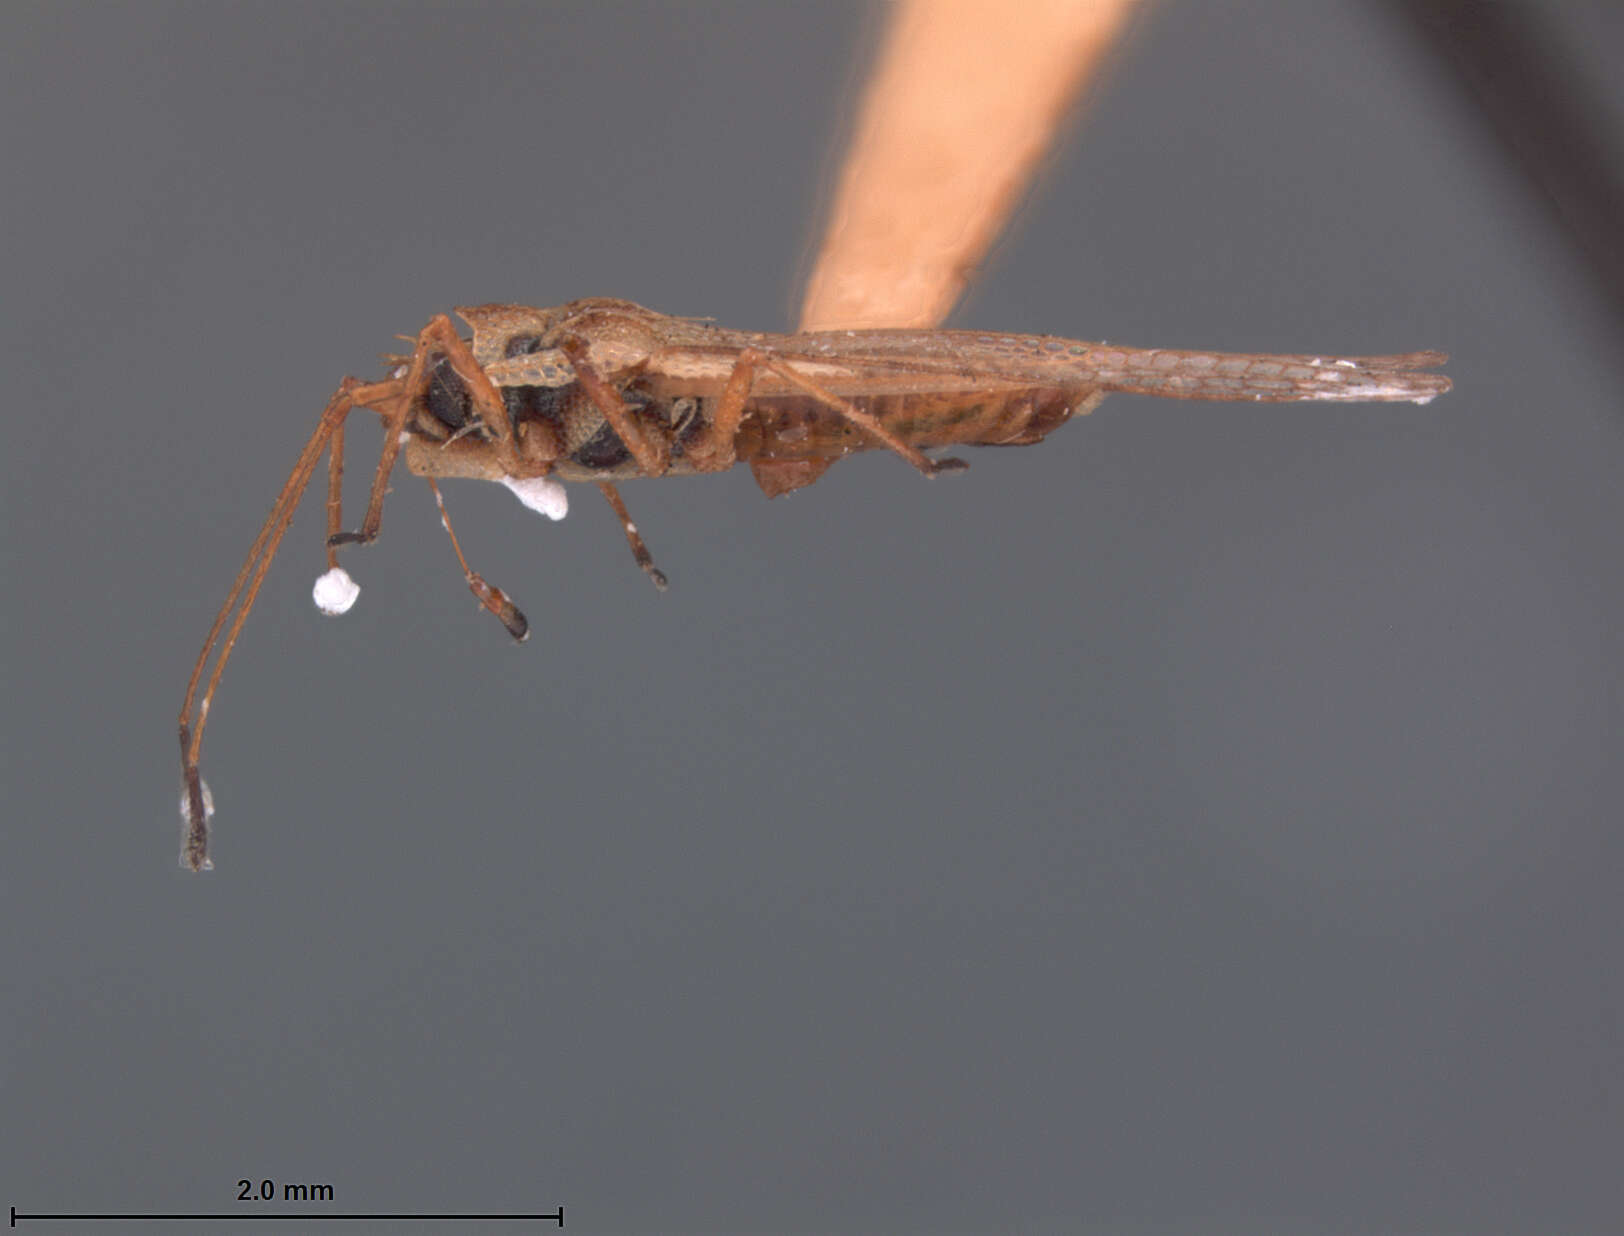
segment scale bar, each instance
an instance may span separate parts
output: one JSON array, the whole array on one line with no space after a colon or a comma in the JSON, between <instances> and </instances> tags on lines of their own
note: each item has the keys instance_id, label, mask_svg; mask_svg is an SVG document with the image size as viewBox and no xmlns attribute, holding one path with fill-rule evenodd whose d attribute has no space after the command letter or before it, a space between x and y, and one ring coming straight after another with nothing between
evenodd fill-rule
<instances>
[{"instance_id":1,"label":"scale bar","mask_svg":"<svg viewBox=\"0 0 1624 1236\"><path fill-rule=\"evenodd\" d=\"M146 1212L99 1213L20 1213L13 1205L10 1209L10 1227L15 1228L20 1221L44 1220L99 1221L195 1221L242 1220L306 1222L336 1220L425 1220L526 1221L554 1222L561 1229L564 1225L564 1207L553 1212L530 1214L507 1213L328 1213L313 1211L288 1214L269 1214L238 1211L217 1213L168 1213Z\"/></svg>"}]
</instances>

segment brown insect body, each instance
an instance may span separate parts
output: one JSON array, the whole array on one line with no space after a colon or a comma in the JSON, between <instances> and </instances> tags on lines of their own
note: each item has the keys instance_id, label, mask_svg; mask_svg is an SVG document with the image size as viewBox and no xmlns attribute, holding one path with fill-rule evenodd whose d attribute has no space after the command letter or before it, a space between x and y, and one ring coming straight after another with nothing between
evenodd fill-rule
<instances>
[{"instance_id":1,"label":"brown insect body","mask_svg":"<svg viewBox=\"0 0 1624 1236\"><path fill-rule=\"evenodd\" d=\"M521 439L543 417L564 430L564 450L550 460L552 474L563 480L613 480L648 475L579 385L558 340L571 335L588 340L590 361L617 387L632 413L654 433L670 436L674 450L661 475L694 475L744 462L759 465L822 463L856 451L887 446L823 396L836 396L918 449L960 445L1023 445L1036 443L1071 416L1086 413L1112 390L1176 397L1275 401L1428 399L1450 387L1443 375L1415 372L1444 362L1439 352L1365 358L1247 355L1123 348L1041 336L1013 336L971 331L861 330L779 335L726 329L701 320L668 317L626 301L596 298L547 309L495 304L457 310L473 328L471 351L518 420ZM682 448L715 420L722 390L742 354L752 350L777 358L820 389L817 395L773 372L756 373L733 431L732 450L696 461ZM407 467L422 475L502 479L501 462L475 442L439 446L431 431L407 444ZM580 446L607 439L613 449L574 454ZM769 493L785 492L782 484L762 484Z\"/></svg>"},{"instance_id":2,"label":"brown insect body","mask_svg":"<svg viewBox=\"0 0 1624 1236\"><path fill-rule=\"evenodd\" d=\"M844 454L886 446L828 401L770 371L757 374L732 427L731 448L697 454L688 447L717 423L722 391L741 354L752 350L772 356L920 450L953 445L1010 445L1036 442L1075 412L1088 410L1104 395L1072 375L1036 367L989 373L974 349L991 337L968 332L865 331L778 335L728 330L706 322L659 315L629 302L595 298L548 310L494 304L457 310L474 329L470 350L502 397L528 459L549 465L549 474L566 481L614 481L648 474L580 384L558 340L568 335L589 339L589 358L650 435L666 438L671 453L660 475L695 475L749 462L770 494L785 492L788 464L823 467ZM447 441L453 426L430 415L406 443L407 467L419 475L500 479L509 474L490 448L491 432Z\"/></svg>"},{"instance_id":3,"label":"brown insect body","mask_svg":"<svg viewBox=\"0 0 1624 1236\"><path fill-rule=\"evenodd\" d=\"M1423 371L1447 359L1437 352L1356 358L1135 349L1056 338L969 331L863 330L778 335L730 330L702 320L670 317L621 300L594 298L546 309L494 304L457 310L473 330L466 341L444 315L432 319L382 382L341 382L290 474L211 629L188 684L179 722L183 761L183 866L206 869L210 798L197 769L209 701L286 528L324 450L329 454L327 566L351 591L332 613L354 600L353 584L337 566L336 549L376 538L394 459L404 449L408 470L427 478L466 477L503 482L536 509L547 509L553 480L595 481L610 502L639 564L662 589L665 584L613 483L631 477L705 474L747 462L768 497L810 485L837 459L856 450L890 448L927 476L967 466L957 459L931 460L922 451L950 445L1031 445L1114 390L1182 398L1263 401L1426 401L1450 388L1447 377ZM342 532L343 422L355 407L370 408L384 420L385 440L360 530ZM471 592L521 640L529 626L511 601L467 566L448 519L444 521ZM217 645L220 651L194 713L204 669Z\"/></svg>"}]
</instances>

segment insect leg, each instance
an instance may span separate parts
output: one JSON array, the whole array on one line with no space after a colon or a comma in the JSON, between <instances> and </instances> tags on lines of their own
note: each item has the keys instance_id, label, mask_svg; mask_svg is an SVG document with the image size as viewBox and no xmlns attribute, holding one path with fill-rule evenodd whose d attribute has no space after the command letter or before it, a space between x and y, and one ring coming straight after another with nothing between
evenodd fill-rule
<instances>
[{"instance_id":1,"label":"insect leg","mask_svg":"<svg viewBox=\"0 0 1624 1236\"><path fill-rule=\"evenodd\" d=\"M955 457L932 460L886 427L875 417L829 391L788 364L769 353L748 347L740 352L721 399L711 427L715 433L727 432L729 439L736 433L746 399L753 382L753 370L763 369L804 391L838 413L849 422L899 455L927 477L968 468L968 463Z\"/></svg>"},{"instance_id":2,"label":"insect leg","mask_svg":"<svg viewBox=\"0 0 1624 1236\"><path fill-rule=\"evenodd\" d=\"M412 363L422 371L408 376L408 389L419 397L426 391L430 376L427 358L432 353L443 355L466 385L470 396L483 422L495 431L503 465L511 476L522 477L534 470L526 468L519 453L518 441L513 424L501 394L475 358L472 351L445 314L438 314L419 333Z\"/></svg>"},{"instance_id":3,"label":"insect leg","mask_svg":"<svg viewBox=\"0 0 1624 1236\"><path fill-rule=\"evenodd\" d=\"M365 516L359 530L330 533L329 548L350 544L368 544L376 539L381 523L381 510L388 487L388 480L402 443L402 433L414 404L424 396L432 376L431 357L443 356L462 379L484 422L494 428L503 462L510 475L523 476L525 472L505 404L463 340L457 334L448 317L441 313L431 320L418 335L416 346L405 373L392 383L400 392L400 397L383 410L385 441L374 479Z\"/></svg>"},{"instance_id":4,"label":"insect leg","mask_svg":"<svg viewBox=\"0 0 1624 1236\"><path fill-rule=\"evenodd\" d=\"M438 485L432 477L426 477L427 482L434 494L441 516L441 522L448 535L470 590L483 607L497 617L515 640L520 643L528 638L529 624L525 616L502 590L491 585L469 567L452 526Z\"/></svg>"},{"instance_id":5,"label":"insect leg","mask_svg":"<svg viewBox=\"0 0 1624 1236\"><path fill-rule=\"evenodd\" d=\"M630 518L629 513L615 485L608 482L597 482L598 487L610 504L621 523L629 545L638 564L649 577L659 591L665 591L668 585L667 577L655 566L652 557L637 528Z\"/></svg>"},{"instance_id":6,"label":"insect leg","mask_svg":"<svg viewBox=\"0 0 1624 1236\"><path fill-rule=\"evenodd\" d=\"M764 368L805 391L838 412L854 425L868 433L905 459L927 477L969 468L967 461L954 457L933 460L886 428L878 419L825 389L789 365L769 354L757 354L761 357L757 362Z\"/></svg>"},{"instance_id":7,"label":"insect leg","mask_svg":"<svg viewBox=\"0 0 1624 1236\"><path fill-rule=\"evenodd\" d=\"M614 386L603 377L589 359L589 345L580 336L568 336L561 340L559 346L573 366L577 380L647 476L662 476L669 469L671 444L648 426L636 419Z\"/></svg>"},{"instance_id":8,"label":"insect leg","mask_svg":"<svg viewBox=\"0 0 1624 1236\"><path fill-rule=\"evenodd\" d=\"M328 492L326 506L327 523L326 550L329 571L337 569L337 561L335 539L339 536L342 525L342 483L344 468L344 424L340 422L334 426L329 443L329 461Z\"/></svg>"},{"instance_id":9,"label":"insect leg","mask_svg":"<svg viewBox=\"0 0 1624 1236\"><path fill-rule=\"evenodd\" d=\"M200 748L212 698L266 574L324 448L329 448L351 409L385 401L399 393L397 382L365 384L348 377L335 391L264 522L210 628L189 679L179 717L179 736L182 755L186 833L183 841L182 862L194 871L208 869L208 820L212 808L199 771ZM198 704L198 688L210 656L218 645L219 652ZM195 725L192 717L197 702Z\"/></svg>"},{"instance_id":10,"label":"insect leg","mask_svg":"<svg viewBox=\"0 0 1624 1236\"><path fill-rule=\"evenodd\" d=\"M740 353L729 375L710 420L685 447L685 454L700 471L726 471L736 462L735 441L754 379L755 366L761 355L752 349Z\"/></svg>"},{"instance_id":11,"label":"insect leg","mask_svg":"<svg viewBox=\"0 0 1624 1236\"><path fill-rule=\"evenodd\" d=\"M370 544L377 538L381 523L381 512L384 499L388 491L388 480L399 452L405 423L411 409L411 399L399 398L383 415L384 442L370 492L368 506L361 528L356 531L336 531L331 528L338 504L331 491L329 495L329 534L326 541L330 566L336 565L336 549L341 546Z\"/></svg>"}]
</instances>

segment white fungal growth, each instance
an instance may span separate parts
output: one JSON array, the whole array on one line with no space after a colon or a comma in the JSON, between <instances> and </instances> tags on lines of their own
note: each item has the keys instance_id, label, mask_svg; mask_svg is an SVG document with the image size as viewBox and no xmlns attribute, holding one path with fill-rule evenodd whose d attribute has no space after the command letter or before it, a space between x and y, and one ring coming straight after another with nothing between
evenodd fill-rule
<instances>
[{"instance_id":1,"label":"white fungal growth","mask_svg":"<svg viewBox=\"0 0 1624 1236\"><path fill-rule=\"evenodd\" d=\"M346 613L354 604L359 594L359 586L343 568L334 567L317 578L313 588L313 599L317 608L325 615L336 616Z\"/></svg>"},{"instance_id":2,"label":"white fungal growth","mask_svg":"<svg viewBox=\"0 0 1624 1236\"><path fill-rule=\"evenodd\" d=\"M179 859L180 866L188 870L192 869L188 856L188 842L190 835L190 806L187 788L183 781L179 798L179 809L182 826L182 844ZM211 790L207 782L199 778L199 783L203 809L203 821L205 830L211 830L214 811L214 803ZM215 869L211 859L205 857L198 869L202 871L209 871Z\"/></svg>"},{"instance_id":3,"label":"white fungal growth","mask_svg":"<svg viewBox=\"0 0 1624 1236\"><path fill-rule=\"evenodd\" d=\"M563 519L568 512L568 493L563 485L550 477L516 478L510 476L502 478L502 483L528 508L556 521Z\"/></svg>"},{"instance_id":4,"label":"white fungal growth","mask_svg":"<svg viewBox=\"0 0 1624 1236\"><path fill-rule=\"evenodd\" d=\"M199 777L204 814L204 820L207 824L214 816L214 803L211 790L207 782ZM179 807L183 822L189 822L189 795L186 787L183 783L180 793Z\"/></svg>"}]
</instances>

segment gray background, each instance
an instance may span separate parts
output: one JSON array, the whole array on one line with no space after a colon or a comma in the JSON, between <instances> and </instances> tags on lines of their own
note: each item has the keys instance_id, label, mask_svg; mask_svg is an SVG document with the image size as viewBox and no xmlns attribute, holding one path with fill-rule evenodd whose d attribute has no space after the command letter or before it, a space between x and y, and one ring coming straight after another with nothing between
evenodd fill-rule
<instances>
[{"instance_id":1,"label":"gray background","mask_svg":"<svg viewBox=\"0 0 1624 1236\"><path fill-rule=\"evenodd\" d=\"M673 588L656 596L594 494L555 527L492 487L453 482L446 495L475 565L521 601L540 636L519 649L468 598L423 485L399 473L379 544L349 556L364 595L342 622L314 613L321 501L306 500L218 697L203 765L218 799L216 873L198 880L176 869L174 708L207 621L333 384L454 303L615 295L744 327L788 327L874 15L833 6L15 5L4 9L6 483L3 1203L25 1210L236 1210L239 1177L335 1184L339 1210L568 1210L575 1231L1604 1232L1624 1213L1620 1002L1623 442L1616 329L1495 149L1383 9L1264 1L1168 6L1139 32L955 322L1153 345L1301 351L1451 350L1456 392L1427 408L1220 406L1116 398L1038 450L977 453L969 475L927 485L892 458L850 460L809 491L768 505L745 474L625 488ZM1616 57L1618 24L1599 9L1569 17L1576 68ZM377 436L363 416L350 437L356 505Z\"/></svg>"}]
</instances>

